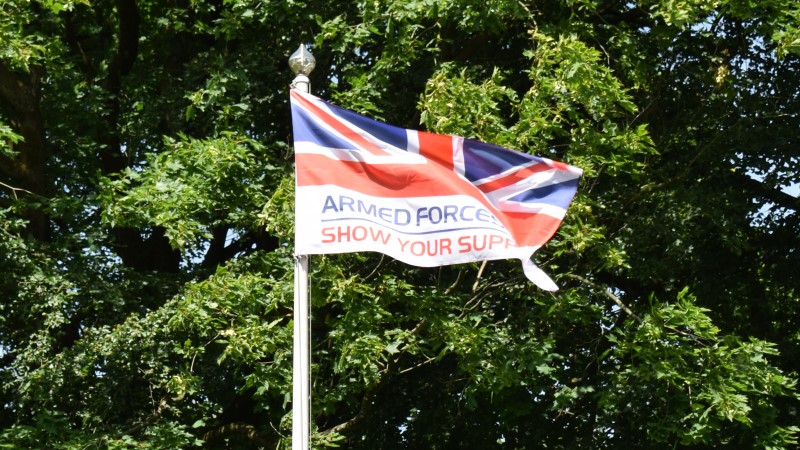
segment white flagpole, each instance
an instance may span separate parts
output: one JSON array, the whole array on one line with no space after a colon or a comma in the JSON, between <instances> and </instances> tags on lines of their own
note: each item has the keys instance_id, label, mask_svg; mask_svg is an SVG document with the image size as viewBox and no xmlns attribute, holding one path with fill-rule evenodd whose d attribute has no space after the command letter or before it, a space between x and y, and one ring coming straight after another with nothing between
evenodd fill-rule
<instances>
[{"instance_id":1,"label":"white flagpole","mask_svg":"<svg viewBox=\"0 0 800 450\"><path fill-rule=\"evenodd\" d=\"M310 422L310 338L308 282L308 255L295 255L294 274L294 310L293 353L292 438L292 450L309 450Z\"/></svg>"},{"instance_id":2,"label":"white flagpole","mask_svg":"<svg viewBox=\"0 0 800 450\"><path fill-rule=\"evenodd\" d=\"M292 435L292 450L309 450L310 426L311 414L310 403L310 316L309 312L308 255L296 255L294 267L294 305L293 352ZM292 87L310 94L310 82L308 76L315 66L315 59L302 43L297 50L289 57L289 64L296 76L292 83Z\"/></svg>"}]
</instances>

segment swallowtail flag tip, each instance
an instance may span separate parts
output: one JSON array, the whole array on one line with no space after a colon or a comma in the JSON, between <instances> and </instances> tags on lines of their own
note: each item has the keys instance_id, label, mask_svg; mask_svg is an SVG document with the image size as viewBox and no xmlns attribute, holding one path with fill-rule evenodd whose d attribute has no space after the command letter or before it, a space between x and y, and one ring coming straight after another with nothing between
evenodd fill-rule
<instances>
[{"instance_id":1,"label":"swallowtail flag tip","mask_svg":"<svg viewBox=\"0 0 800 450\"><path fill-rule=\"evenodd\" d=\"M558 290L555 283L531 261L532 254L548 241L558 229L577 190L582 170L571 165L456 136L447 136L392 126L339 107L293 88L291 100L296 166L296 254L325 254L376 251L415 266L429 267L496 259L519 258L525 275L540 288L550 291Z\"/></svg>"}]
</instances>

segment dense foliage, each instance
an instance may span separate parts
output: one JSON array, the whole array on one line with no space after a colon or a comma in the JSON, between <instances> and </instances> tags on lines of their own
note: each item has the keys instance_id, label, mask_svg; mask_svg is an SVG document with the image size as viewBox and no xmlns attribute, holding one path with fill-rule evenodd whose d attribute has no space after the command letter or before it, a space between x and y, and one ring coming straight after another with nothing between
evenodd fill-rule
<instances>
[{"instance_id":1,"label":"dense foliage","mask_svg":"<svg viewBox=\"0 0 800 450\"><path fill-rule=\"evenodd\" d=\"M797 448L799 399L795 385L800 363L800 58L800 7L795 0L407 0L385 1L4 0L0 7L0 448L70 449L289 448L291 422L293 170L288 103L288 54L307 41L318 60L311 82L315 93L348 108L405 127L462 135L569 162L585 170L579 193L556 237L536 255L536 261L562 285L555 295L538 290L523 277L517 260L420 270L372 253L312 258L314 445L356 449Z\"/></svg>"}]
</instances>

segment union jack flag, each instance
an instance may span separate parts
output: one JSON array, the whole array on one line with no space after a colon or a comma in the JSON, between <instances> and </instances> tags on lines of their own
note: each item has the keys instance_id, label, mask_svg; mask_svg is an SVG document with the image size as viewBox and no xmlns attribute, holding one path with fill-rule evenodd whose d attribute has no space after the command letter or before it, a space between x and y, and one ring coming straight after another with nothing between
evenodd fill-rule
<instances>
[{"instance_id":1,"label":"union jack flag","mask_svg":"<svg viewBox=\"0 0 800 450\"><path fill-rule=\"evenodd\" d=\"M495 259L520 258L527 277L545 290L557 290L556 284L530 261L533 253L551 238L559 226L577 190L581 169L559 162L456 136L447 136L390 126L329 103L293 88L291 98L296 168L296 210L295 253L300 254L320 254L377 251L413 265L426 267Z\"/></svg>"}]
</instances>

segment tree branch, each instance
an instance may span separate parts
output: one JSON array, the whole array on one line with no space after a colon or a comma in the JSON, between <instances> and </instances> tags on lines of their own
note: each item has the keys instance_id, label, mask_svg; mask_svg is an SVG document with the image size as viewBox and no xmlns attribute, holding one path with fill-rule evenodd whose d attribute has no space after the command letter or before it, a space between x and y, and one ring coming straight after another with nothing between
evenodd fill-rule
<instances>
[{"instance_id":1,"label":"tree branch","mask_svg":"<svg viewBox=\"0 0 800 450\"><path fill-rule=\"evenodd\" d=\"M600 292L615 303L630 316L634 318L639 324L643 324L644 320L630 309L628 306L606 288L602 287L583 277L572 274L566 274L566 276L577 280L587 285ZM681 330L677 328L664 324L662 324L663 328L676 334L681 335L690 339L696 343L705 347L710 345L707 340L693 333Z\"/></svg>"},{"instance_id":2,"label":"tree branch","mask_svg":"<svg viewBox=\"0 0 800 450\"><path fill-rule=\"evenodd\" d=\"M11 191L15 199L18 199L17 192L20 192L25 193L29 195L37 197L41 197L41 196L37 194L26 189L12 186L2 182L0 182L0 186L1 186Z\"/></svg>"},{"instance_id":3,"label":"tree branch","mask_svg":"<svg viewBox=\"0 0 800 450\"><path fill-rule=\"evenodd\" d=\"M627 314L632 317L638 322L643 324L643 319L635 313L623 302L616 296L610 292L607 288L603 288L589 280L580 276L572 274L565 274L569 277L577 280L584 284L585 284L600 292L605 296L610 299Z\"/></svg>"},{"instance_id":4,"label":"tree branch","mask_svg":"<svg viewBox=\"0 0 800 450\"><path fill-rule=\"evenodd\" d=\"M732 175L738 184L753 193L775 203L780 206L800 212L800 197L794 197L786 193L779 189L774 188L745 174L736 173Z\"/></svg>"}]
</instances>

